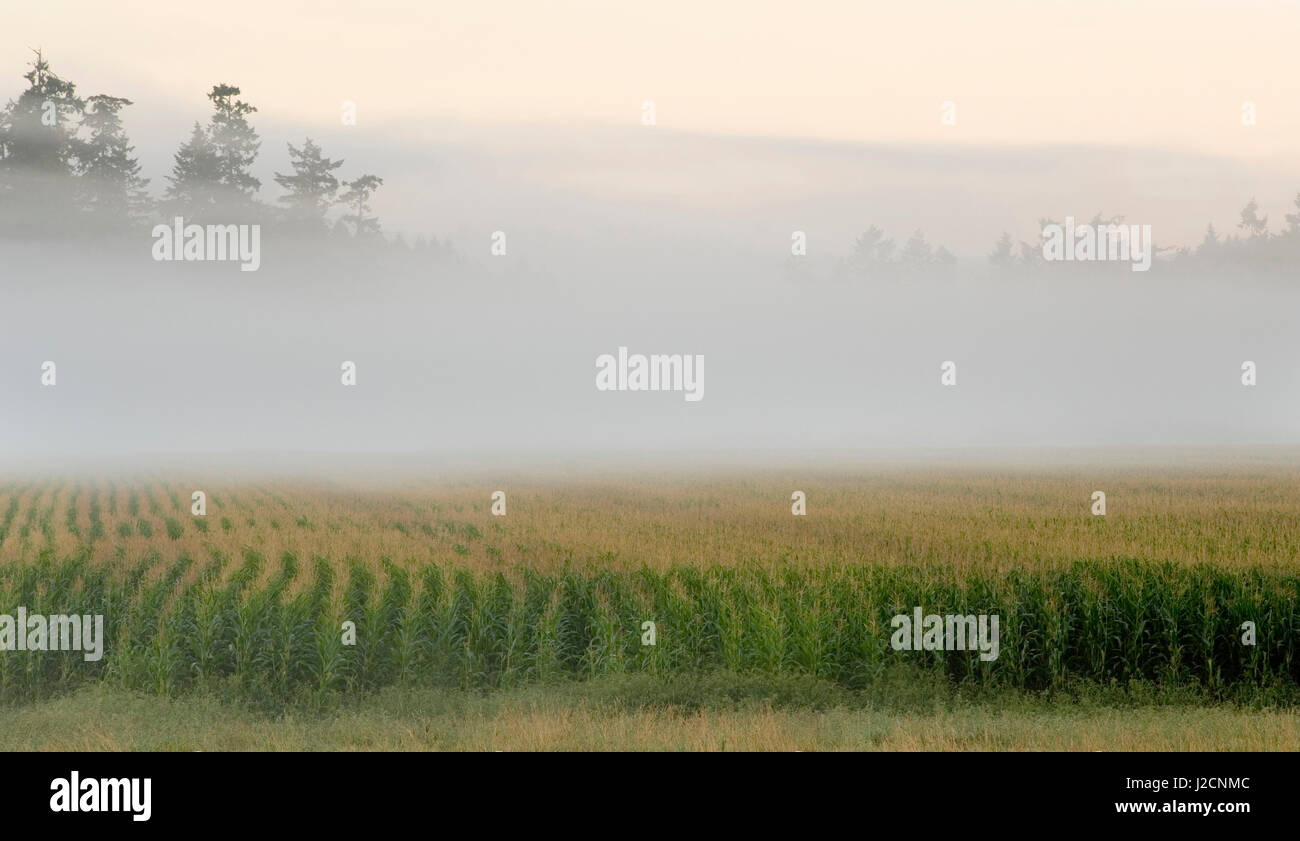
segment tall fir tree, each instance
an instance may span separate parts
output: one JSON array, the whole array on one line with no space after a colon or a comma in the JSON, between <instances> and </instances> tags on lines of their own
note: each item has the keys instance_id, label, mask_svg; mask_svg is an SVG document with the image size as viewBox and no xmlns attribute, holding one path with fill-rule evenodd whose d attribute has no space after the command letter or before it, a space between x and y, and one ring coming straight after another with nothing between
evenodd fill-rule
<instances>
[{"instance_id":1,"label":"tall fir tree","mask_svg":"<svg viewBox=\"0 0 1300 841\"><path fill-rule=\"evenodd\" d=\"M163 207L170 214L178 215L201 223L211 220L217 212L220 204L219 166L217 156L209 139L208 132L196 121L190 137L175 154L172 172L167 178L169 184L164 194Z\"/></svg>"},{"instance_id":2,"label":"tall fir tree","mask_svg":"<svg viewBox=\"0 0 1300 841\"><path fill-rule=\"evenodd\" d=\"M81 126L87 137L78 141L76 157L77 189L77 203L97 228L129 227L148 212L151 202L145 188L149 182L140 175L140 164L131 154L133 150L124 131L119 111L132 103L129 99L104 95L88 97Z\"/></svg>"},{"instance_id":3,"label":"tall fir tree","mask_svg":"<svg viewBox=\"0 0 1300 841\"><path fill-rule=\"evenodd\" d=\"M215 86L208 95L215 109L209 124L209 139L217 160L217 181L224 193L223 200L236 207L246 207L252 204L261 182L249 172L260 148L260 138L247 120L248 115L257 112L256 108L238 99L240 88L222 83Z\"/></svg>"},{"instance_id":4,"label":"tall fir tree","mask_svg":"<svg viewBox=\"0 0 1300 841\"><path fill-rule=\"evenodd\" d=\"M275 181L287 192L278 199L286 206L287 224L293 229L306 233L323 233L326 229L325 217L328 210L336 202L340 183L333 172L343 164L343 159L333 160L324 157L319 146L308 137L300 149L287 143L293 174L275 173Z\"/></svg>"},{"instance_id":5,"label":"tall fir tree","mask_svg":"<svg viewBox=\"0 0 1300 841\"><path fill-rule=\"evenodd\" d=\"M261 183L250 171L260 147L260 139L246 119L256 108L237 99L240 88L220 83L207 95L215 109L206 128L196 123L190 137L175 154L173 168L163 205L170 212L201 222L244 220L257 213L256 193Z\"/></svg>"},{"instance_id":6,"label":"tall fir tree","mask_svg":"<svg viewBox=\"0 0 1300 841\"><path fill-rule=\"evenodd\" d=\"M1252 239L1268 237L1267 214L1261 217L1258 212L1259 208L1256 200L1252 197L1251 201L1241 210L1238 228L1242 230Z\"/></svg>"},{"instance_id":7,"label":"tall fir tree","mask_svg":"<svg viewBox=\"0 0 1300 841\"><path fill-rule=\"evenodd\" d=\"M84 108L84 101L76 95L75 85L55 74L41 52L37 50L30 71L23 75L29 86L0 112L0 205L3 209L6 228L31 232L53 230L70 222L74 205L75 136L78 118Z\"/></svg>"},{"instance_id":8,"label":"tall fir tree","mask_svg":"<svg viewBox=\"0 0 1300 841\"><path fill-rule=\"evenodd\" d=\"M1005 268L1011 266L1014 260L1013 242L1008 232L1004 232L996 244L993 251L988 255L988 260L991 264L1000 268Z\"/></svg>"},{"instance_id":9,"label":"tall fir tree","mask_svg":"<svg viewBox=\"0 0 1300 841\"><path fill-rule=\"evenodd\" d=\"M351 211L343 216L342 221L352 226L353 237L362 238L372 237L379 234L380 226L377 217L369 215L371 209L369 203L373 194L383 182L382 178L367 174L343 185L348 188L339 201Z\"/></svg>"}]
</instances>

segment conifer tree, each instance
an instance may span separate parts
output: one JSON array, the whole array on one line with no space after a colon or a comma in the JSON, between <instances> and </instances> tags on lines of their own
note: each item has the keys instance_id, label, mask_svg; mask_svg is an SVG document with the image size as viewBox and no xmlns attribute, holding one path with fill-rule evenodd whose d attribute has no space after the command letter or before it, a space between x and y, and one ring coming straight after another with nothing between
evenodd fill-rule
<instances>
[{"instance_id":1,"label":"conifer tree","mask_svg":"<svg viewBox=\"0 0 1300 841\"><path fill-rule=\"evenodd\" d=\"M1268 237L1267 225L1267 213L1262 217L1258 214L1259 208L1256 201L1253 197L1248 204L1241 211L1238 227L1246 233L1250 238Z\"/></svg>"},{"instance_id":2,"label":"conifer tree","mask_svg":"<svg viewBox=\"0 0 1300 841\"><path fill-rule=\"evenodd\" d=\"M332 160L323 156L319 146L308 137L300 149L287 143L293 174L275 173L275 181L288 192L278 200L286 206L286 213L290 226L306 232L320 232L325 230L325 216L330 207L336 203L340 183L332 172L343 164L343 160Z\"/></svg>"},{"instance_id":3,"label":"conifer tree","mask_svg":"<svg viewBox=\"0 0 1300 841\"><path fill-rule=\"evenodd\" d=\"M378 234L380 227L377 217L369 216L370 209L369 200L373 194L383 182L382 178L372 175L364 175L353 181L343 184L348 188L340 200L351 212L343 216L343 221L352 225L353 236L361 238Z\"/></svg>"},{"instance_id":4,"label":"conifer tree","mask_svg":"<svg viewBox=\"0 0 1300 841\"><path fill-rule=\"evenodd\" d=\"M231 215L248 216L256 207L255 195L261 182L249 172L261 145L257 133L247 121L248 115L256 112L256 108L237 99L241 89L225 84L215 85L208 95L213 104L214 112L206 128L196 123L189 139L176 153L164 204L168 211L200 221L231 221Z\"/></svg>"},{"instance_id":5,"label":"conifer tree","mask_svg":"<svg viewBox=\"0 0 1300 841\"><path fill-rule=\"evenodd\" d=\"M84 108L84 102L76 94L75 85L55 74L41 52L37 51L31 69L24 76L28 83L27 89L0 111L0 199L9 223L31 229L47 229L67 222L74 207L73 196L76 120Z\"/></svg>"},{"instance_id":6,"label":"conifer tree","mask_svg":"<svg viewBox=\"0 0 1300 841\"><path fill-rule=\"evenodd\" d=\"M88 213L98 227L119 227L131 224L147 212L151 203L145 189L149 181L140 176L140 164L132 155L133 148L126 137L119 114L120 109L133 103L128 99L104 95L97 95L88 98L81 126L88 136L78 142L76 168L79 179L77 194L79 207Z\"/></svg>"},{"instance_id":7,"label":"conifer tree","mask_svg":"<svg viewBox=\"0 0 1300 841\"><path fill-rule=\"evenodd\" d=\"M261 182L249 172L260 148L259 137L247 120L247 115L257 112L256 108L235 98L240 94L240 89L223 83L214 87L208 95L215 109L210 122L208 132L211 145L217 160L217 180L226 195L222 198L236 206L251 204Z\"/></svg>"},{"instance_id":8,"label":"conifer tree","mask_svg":"<svg viewBox=\"0 0 1300 841\"><path fill-rule=\"evenodd\" d=\"M1288 232L1292 234L1296 234L1300 233L1300 194L1299 192L1293 202L1296 209L1296 213L1291 213L1285 214L1285 219L1288 224Z\"/></svg>"},{"instance_id":9,"label":"conifer tree","mask_svg":"<svg viewBox=\"0 0 1300 841\"><path fill-rule=\"evenodd\" d=\"M989 254L988 259L990 263L997 267L1004 268L1011 265L1014 261L1013 242L1009 234L1004 232L998 241L993 251Z\"/></svg>"},{"instance_id":10,"label":"conifer tree","mask_svg":"<svg viewBox=\"0 0 1300 841\"><path fill-rule=\"evenodd\" d=\"M167 178L169 185L165 193L163 204L167 212L202 222L212 217L218 207L219 191L219 171L217 157L205 129L196 121L189 140L183 144L175 155L172 173Z\"/></svg>"},{"instance_id":11,"label":"conifer tree","mask_svg":"<svg viewBox=\"0 0 1300 841\"><path fill-rule=\"evenodd\" d=\"M906 242L900 254L900 262L903 267L915 270L923 269L933 263L935 258L933 248L926 240L922 231L916 230L912 236Z\"/></svg>"}]
</instances>

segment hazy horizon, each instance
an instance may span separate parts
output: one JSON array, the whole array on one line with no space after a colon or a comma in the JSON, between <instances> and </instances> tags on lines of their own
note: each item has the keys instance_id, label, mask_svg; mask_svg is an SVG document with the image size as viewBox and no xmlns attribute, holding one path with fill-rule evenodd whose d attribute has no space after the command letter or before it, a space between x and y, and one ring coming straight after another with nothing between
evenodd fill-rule
<instances>
[{"instance_id":1,"label":"hazy horizon","mask_svg":"<svg viewBox=\"0 0 1300 841\"><path fill-rule=\"evenodd\" d=\"M272 177L290 168L285 144L313 136L344 178L383 177L372 203L385 235L432 236L451 249L416 253L346 238L298 241L268 223L254 268L155 259L150 224L83 247L78 213L0 242L8 327L0 338L0 459L255 453L582 454L614 461L634 453L931 451L955 448L1291 446L1300 442L1300 342L1288 317L1300 303L1294 272L1300 228L1284 221L1300 192L1300 112L1288 106L1298 8L1278 3L1023 4L825 4L795 11L776 5L613 11L592 3L474 7L341 1L267 7L237 1L212 21L187 8L157 17L145 2L86 8L70 2L13 10L0 41L0 98L18 96L33 46L84 96L103 91L135 100L120 113L154 197L194 122L209 120L211 85L238 84L262 146L248 173L261 179L259 214L282 194ZM1038 243L1042 220L1097 215L1149 227L1159 270L1058 263L992 267L986 257L1005 231L1018 243ZM621 352L706 359L701 394L598 391L598 359ZM853 264L855 242L875 225L902 250L915 230L958 257L954 265L925 252L919 274L898 263ZM1162 263L1167 248L1198 245L1208 223L1254 250L1241 262ZM1239 229L1241 207L1254 198L1273 236ZM229 38L243 12L259 21L258 37ZM1178 38L1152 37L1169 14L1179 15ZM57 363L57 385L42 384L43 363ZM956 363L956 386L940 380L946 362ZM357 106L355 126L339 119L346 102ZM356 385L340 381L346 362L356 363ZM6 208L28 223L23 196Z\"/></svg>"}]
</instances>

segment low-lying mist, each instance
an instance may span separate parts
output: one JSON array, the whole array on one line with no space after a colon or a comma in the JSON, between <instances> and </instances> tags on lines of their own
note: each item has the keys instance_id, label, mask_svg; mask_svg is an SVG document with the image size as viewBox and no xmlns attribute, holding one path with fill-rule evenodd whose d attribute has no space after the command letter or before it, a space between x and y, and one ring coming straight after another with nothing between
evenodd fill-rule
<instances>
[{"instance_id":1,"label":"low-lying mist","mask_svg":"<svg viewBox=\"0 0 1300 841\"><path fill-rule=\"evenodd\" d=\"M266 231L260 270L242 273L235 263L154 262L146 232L118 241L51 240L4 244L5 327L0 339L0 453L10 465L42 460L236 454L273 456L409 453L436 457L593 460L747 451L760 460L796 451L910 451L986 447L1232 446L1298 443L1300 345L1290 323L1300 296L1283 271L1251 273L1050 264L997 271L976 260L925 273L857 267L834 256L782 257L623 230L628 247L536 255L514 240L500 257L283 240ZM694 354L705 358L701 401L686 401L681 391L597 391L596 358L623 348L630 354ZM1256 363L1257 385L1242 385L1245 361ZM56 385L42 385L46 361L57 363ZM941 384L944 362L954 362L955 385ZM356 385L343 385L344 362L354 362Z\"/></svg>"}]
</instances>

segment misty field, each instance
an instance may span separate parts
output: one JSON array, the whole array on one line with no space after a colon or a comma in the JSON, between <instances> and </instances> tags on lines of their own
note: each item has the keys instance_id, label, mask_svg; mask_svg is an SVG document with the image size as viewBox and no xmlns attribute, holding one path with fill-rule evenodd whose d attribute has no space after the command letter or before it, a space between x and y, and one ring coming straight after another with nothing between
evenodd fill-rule
<instances>
[{"instance_id":1,"label":"misty field","mask_svg":"<svg viewBox=\"0 0 1300 841\"><path fill-rule=\"evenodd\" d=\"M104 656L89 662L78 652L0 651L0 693L10 705L132 691L179 704L214 698L263 714L313 714L388 692L511 692L627 680L633 708L617 710L610 727L629 715L663 731L665 710L692 704L692 694L651 690L708 678L739 682L754 709L717 710L727 690L703 704L719 716L786 717L819 705L852 710L865 693L874 699L865 715L889 715L889 701L917 682L1000 708L987 693L1067 699L1102 688L1112 700L1148 692L1181 693L1183 709L1234 717L1236 733L1183 740L1204 747L1253 744L1242 705L1271 710L1269 724L1293 743L1300 671L1300 474L1285 463L1184 469L884 468L871 471L627 473L502 481L391 480L354 487L331 481L217 483L192 479L13 480L0 488L0 613L104 615ZM890 618L920 607L927 613L1001 616L1000 655L986 662L974 650L900 651L890 646ZM1026 723L1009 746L1091 746L1100 730L1049 737ZM894 734L881 745L945 746L936 734ZM797 489L807 494L807 516L792 516L790 496ZM1092 491L1107 493L1107 515L1089 513ZM860 737L840 734L825 746L863 747ZM506 492L506 515L491 514L496 490ZM192 493L206 494L205 515L191 514ZM1254 645L1243 644L1243 623L1254 623ZM811 747L804 737L769 744ZM646 622L654 622L654 645L646 645ZM979 746L975 736L946 746Z\"/></svg>"}]
</instances>

